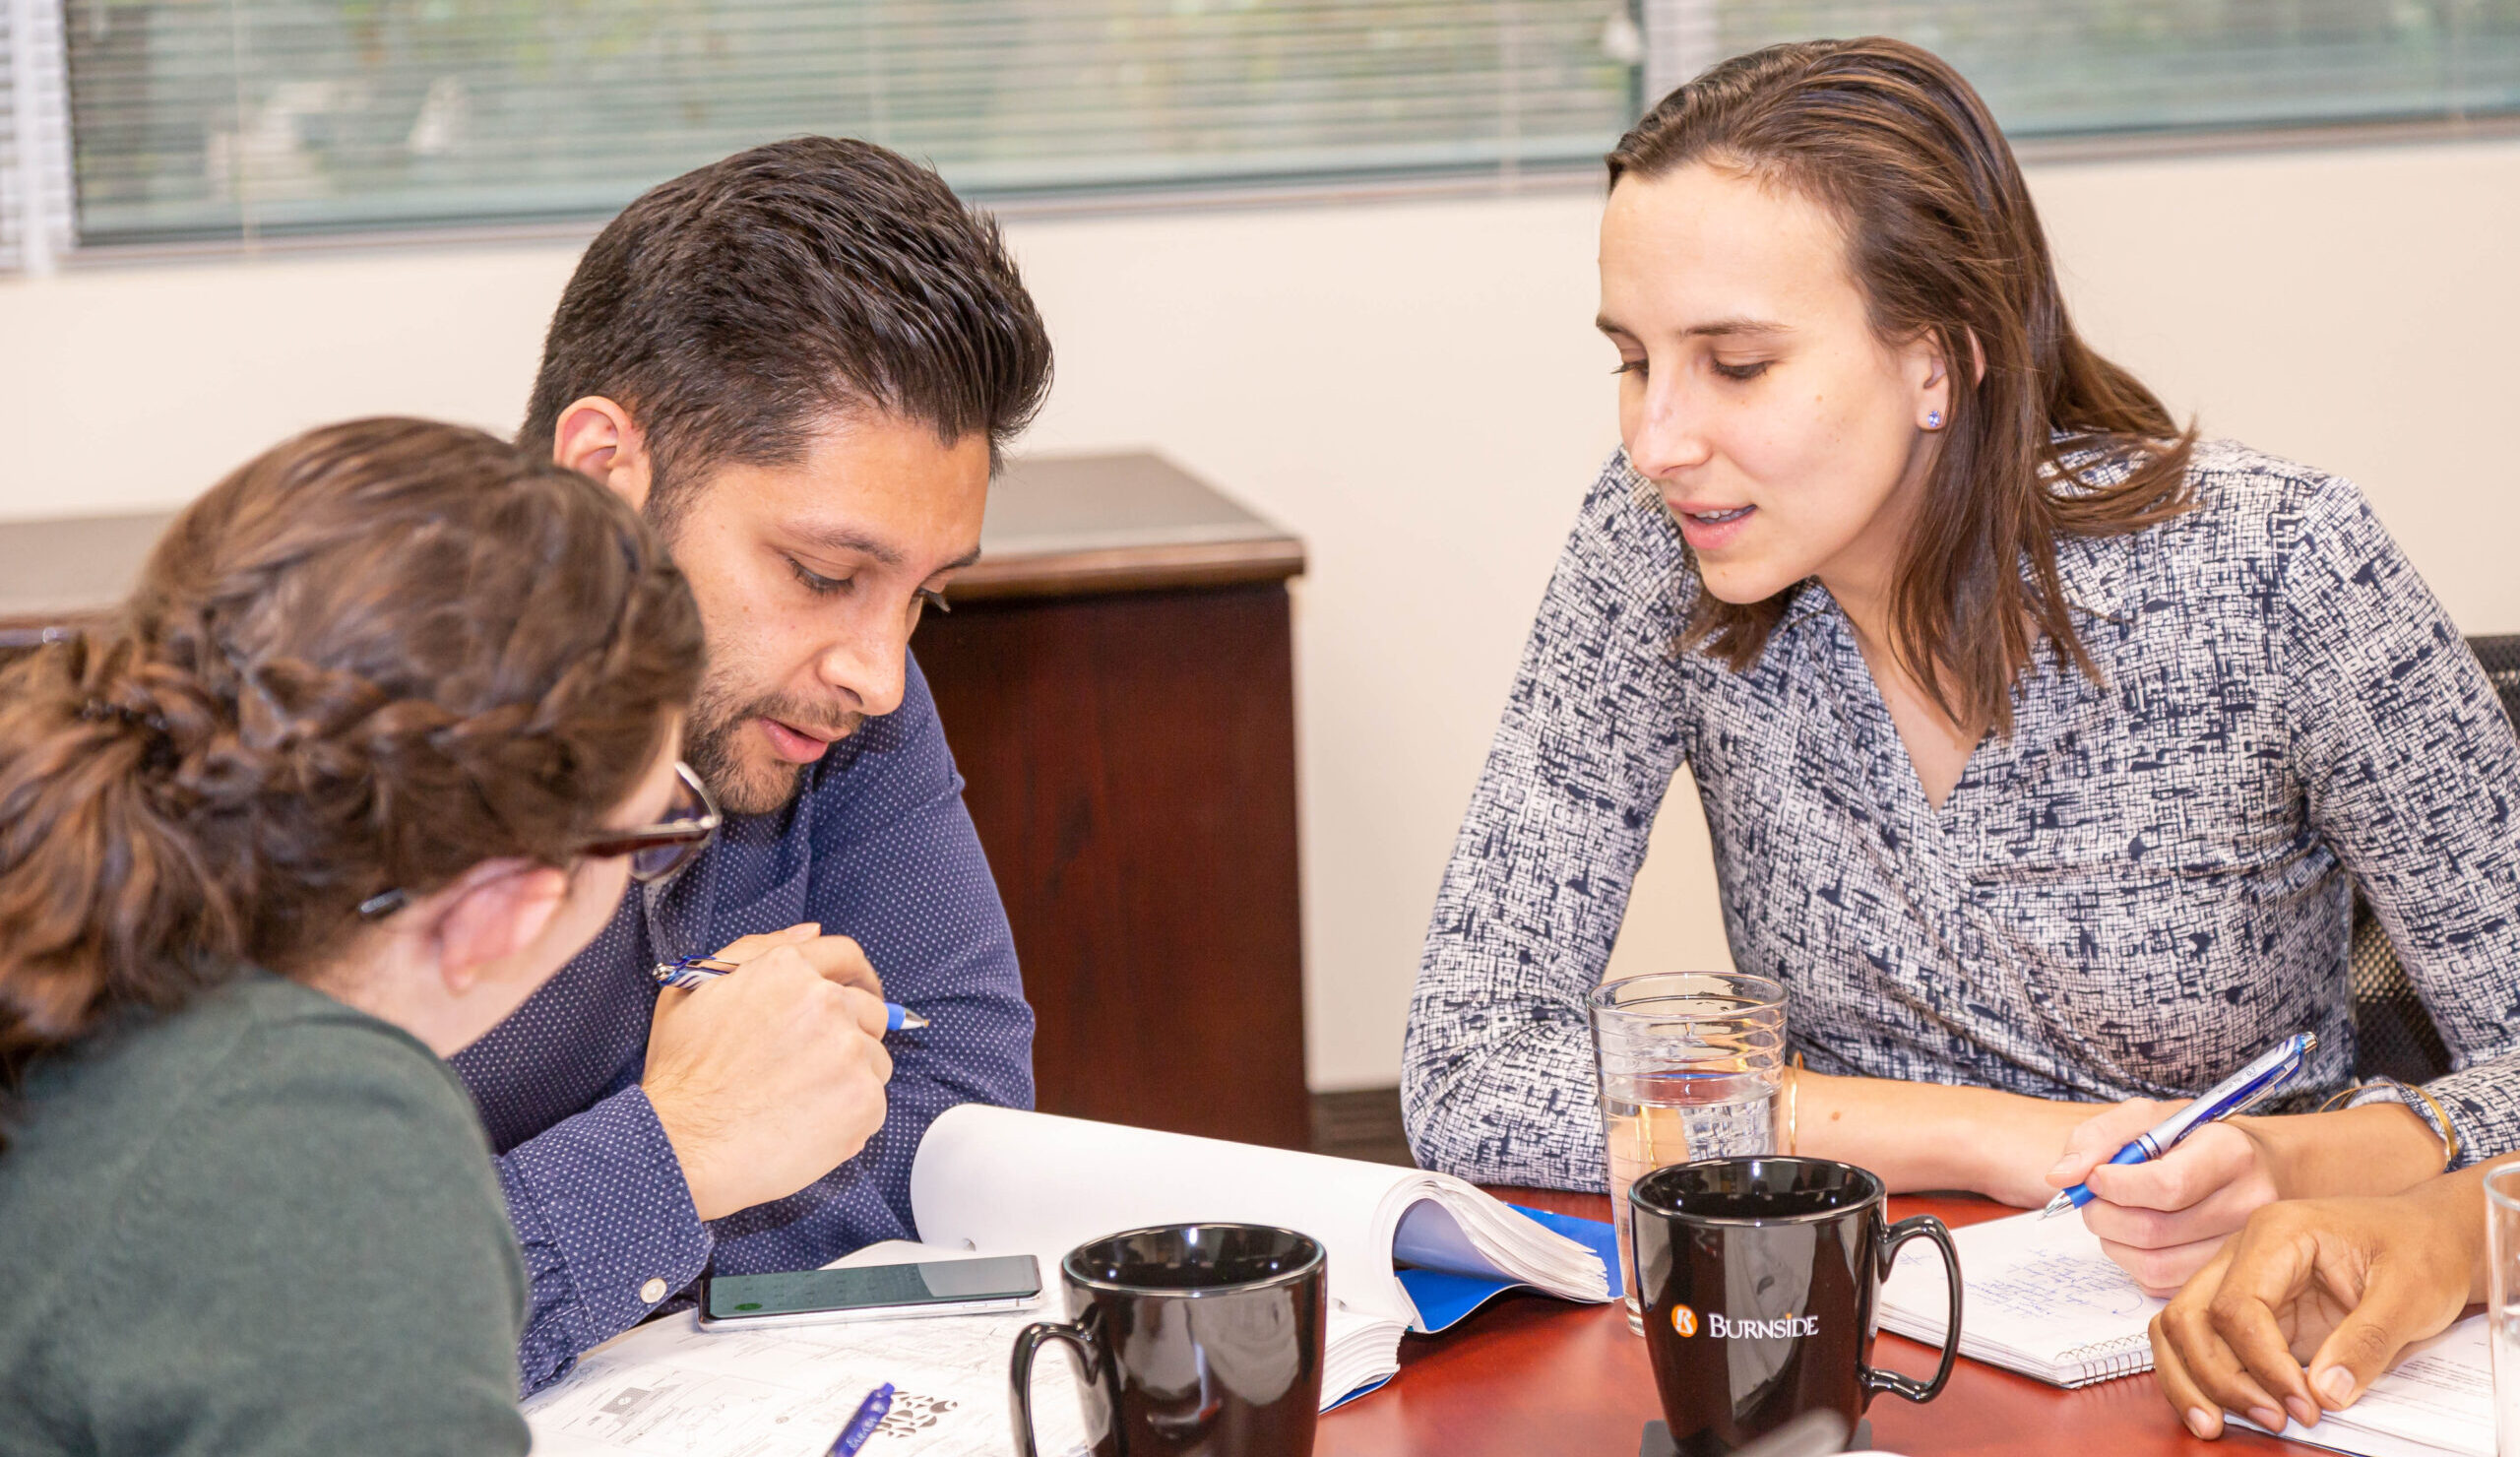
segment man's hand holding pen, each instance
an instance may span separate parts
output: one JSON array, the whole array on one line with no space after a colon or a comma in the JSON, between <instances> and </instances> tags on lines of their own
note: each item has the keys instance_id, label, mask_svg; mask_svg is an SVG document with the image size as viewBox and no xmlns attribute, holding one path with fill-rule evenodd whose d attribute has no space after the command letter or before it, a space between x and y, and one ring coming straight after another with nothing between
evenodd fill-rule
<instances>
[{"instance_id":1,"label":"man's hand holding pen","mask_svg":"<svg viewBox=\"0 0 2520 1457\"><path fill-rule=\"evenodd\" d=\"M887 1021L880 981L857 943L807 924L740 939L718 953L718 959L742 965L744 972L691 990L667 988L659 994L642 1086L676 1153L700 1218L715 1219L794 1193L853 1156L884 1122L892 1061L882 1043Z\"/></svg>"}]
</instances>

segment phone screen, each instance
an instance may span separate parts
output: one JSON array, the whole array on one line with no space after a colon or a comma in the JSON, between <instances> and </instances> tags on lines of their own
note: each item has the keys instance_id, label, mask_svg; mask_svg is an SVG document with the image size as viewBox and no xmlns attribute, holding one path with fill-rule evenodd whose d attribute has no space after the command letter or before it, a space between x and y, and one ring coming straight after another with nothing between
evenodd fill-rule
<instances>
[{"instance_id":1,"label":"phone screen","mask_svg":"<svg viewBox=\"0 0 2520 1457\"><path fill-rule=\"evenodd\" d=\"M1030 1254L989 1258L710 1278L707 1284L707 1308L711 1318L727 1319L1032 1297L1040 1291L1037 1262Z\"/></svg>"}]
</instances>

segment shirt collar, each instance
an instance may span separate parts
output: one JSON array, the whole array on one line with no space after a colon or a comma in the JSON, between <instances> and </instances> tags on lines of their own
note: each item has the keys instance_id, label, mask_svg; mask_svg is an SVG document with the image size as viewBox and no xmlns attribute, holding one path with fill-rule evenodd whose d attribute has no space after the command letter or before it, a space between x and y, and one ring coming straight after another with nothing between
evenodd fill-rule
<instances>
[{"instance_id":1,"label":"shirt collar","mask_svg":"<svg viewBox=\"0 0 2520 1457\"><path fill-rule=\"evenodd\" d=\"M2123 609L2128 570L2127 543L2122 538L2061 537L2055 549L2057 575L2069 607L2077 614L2103 620L2116 620ZM1790 587L1785 609L1774 630L1783 633L1811 618L1836 608L1834 599L1815 577ZM2021 571L2026 582L2031 578L2027 560Z\"/></svg>"},{"instance_id":2,"label":"shirt collar","mask_svg":"<svg viewBox=\"0 0 2520 1457\"><path fill-rule=\"evenodd\" d=\"M1773 631L1784 632L1804 621L1836 607L1834 598L1816 578L1806 579L1790 589L1784 612Z\"/></svg>"},{"instance_id":3,"label":"shirt collar","mask_svg":"<svg viewBox=\"0 0 2520 1457\"><path fill-rule=\"evenodd\" d=\"M2069 536L2058 538L2055 547L2056 569L2067 604L2075 613L2113 621L2121 615L2129 571L2128 555L2131 543L2123 537Z\"/></svg>"},{"instance_id":4,"label":"shirt collar","mask_svg":"<svg viewBox=\"0 0 2520 1457\"><path fill-rule=\"evenodd\" d=\"M2070 611L2095 619L2115 621L2122 613L2130 569L2130 543L2121 537L2063 536L2056 540L2055 557L2058 578ZM2129 468L2124 460L2095 447L2067 451L2063 464L2073 480L2068 489L2082 489L2122 479ZM1835 600L1816 579L1806 579L1789 589L1787 604L1773 631L1783 632L1836 607ZM1659 492L1639 474L1633 473L1644 498L1660 505ZM2031 577L2027 560L2021 565L2025 582ZM2063 442L2063 431L2054 437Z\"/></svg>"}]
</instances>

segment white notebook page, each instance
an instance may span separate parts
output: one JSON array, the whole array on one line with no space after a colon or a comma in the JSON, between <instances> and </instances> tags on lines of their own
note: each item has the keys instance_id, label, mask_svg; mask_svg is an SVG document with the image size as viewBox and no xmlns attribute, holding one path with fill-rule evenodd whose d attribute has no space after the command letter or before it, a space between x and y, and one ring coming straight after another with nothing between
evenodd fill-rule
<instances>
[{"instance_id":1,"label":"white notebook page","mask_svg":"<svg viewBox=\"0 0 2520 1457\"><path fill-rule=\"evenodd\" d=\"M1962 1354L2065 1385L2146 1370L2150 1365L2148 1321L2167 1302L2148 1297L2105 1252L2077 1215L2045 1220L2034 1212L1955 1230L1964 1280ZM1902 1249L1882 1295L1882 1325L1920 1340L1940 1343L1947 1306L1939 1253L1924 1240L1913 1240Z\"/></svg>"},{"instance_id":2,"label":"white notebook page","mask_svg":"<svg viewBox=\"0 0 2520 1457\"><path fill-rule=\"evenodd\" d=\"M2293 1440L2367 1457L2492 1457L2496 1449L2488 1317L2477 1314L2426 1341L2409 1348L2390 1370L2378 1377L2353 1407L2324 1416L2314 1428L2289 1423L2281 1434ZM2255 1425L2235 1416L2236 1425Z\"/></svg>"},{"instance_id":3,"label":"white notebook page","mask_svg":"<svg viewBox=\"0 0 2520 1457\"><path fill-rule=\"evenodd\" d=\"M1073 1247L1117 1231L1170 1223L1225 1219L1300 1230L1325 1245L1331 1298L1352 1309L1407 1327L1415 1314L1392 1270L1392 1247L1403 1208L1395 1208L1394 1190L1427 1176L1417 1171L968 1104L948 1110L931 1123L913 1171L912 1199L918 1230L925 1243L999 1252L1030 1251L1040 1257L1045 1283L1054 1281L1059 1259Z\"/></svg>"}]
</instances>

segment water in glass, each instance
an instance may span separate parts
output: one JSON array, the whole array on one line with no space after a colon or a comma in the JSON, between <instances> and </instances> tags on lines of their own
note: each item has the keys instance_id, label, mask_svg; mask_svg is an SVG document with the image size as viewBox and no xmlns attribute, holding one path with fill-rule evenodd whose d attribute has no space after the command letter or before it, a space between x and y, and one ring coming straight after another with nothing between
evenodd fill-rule
<instances>
[{"instance_id":1,"label":"water in glass","mask_svg":"<svg viewBox=\"0 0 2520 1457\"><path fill-rule=\"evenodd\" d=\"M1643 1332L1637 1279L1630 1266L1628 1188L1635 1178L1659 1167L1696 1160L1772 1152L1776 1148L1775 1109L1783 1066L1785 989L1773 980L1736 973L1683 972L1622 978L1596 988L1589 1000L1608 1157L1607 1182L1616 1230L1621 1287L1631 1329Z\"/></svg>"},{"instance_id":2,"label":"water in glass","mask_svg":"<svg viewBox=\"0 0 2520 1457\"><path fill-rule=\"evenodd\" d=\"M2495 1417L2497 1457L2520 1457L2520 1164L2496 1170L2486 1178L2489 1348Z\"/></svg>"},{"instance_id":3,"label":"water in glass","mask_svg":"<svg viewBox=\"0 0 2520 1457\"><path fill-rule=\"evenodd\" d=\"M1779 1075L1774 1067L1745 1072L1657 1074L1606 1078L1603 1090L1603 1109L1608 1151L1608 1188L1615 1227L1623 1296L1632 1329L1642 1332L1642 1314L1636 1273L1631 1267L1629 1186L1646 1172L1675 1163L1773 1152Z\"/></svg>"}]
</instances>

